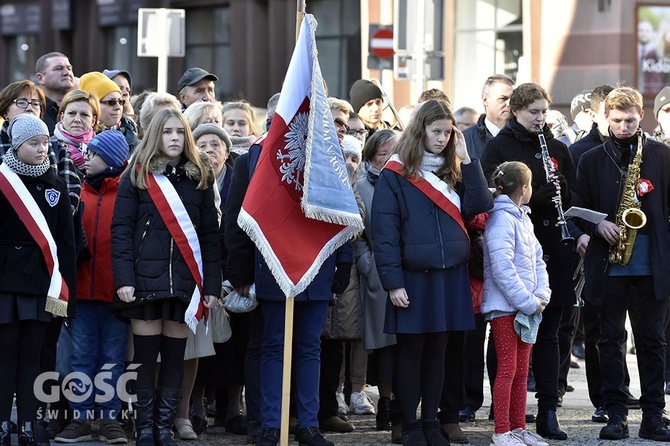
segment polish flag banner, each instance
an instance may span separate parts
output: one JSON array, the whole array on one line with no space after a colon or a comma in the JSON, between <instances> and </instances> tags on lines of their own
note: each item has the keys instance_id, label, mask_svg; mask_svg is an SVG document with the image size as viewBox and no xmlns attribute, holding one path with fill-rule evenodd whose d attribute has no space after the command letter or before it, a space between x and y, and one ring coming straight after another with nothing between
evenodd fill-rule
<instances>
[{"instance_id":1,"label":"polish flag banner","mask_svg":"<svg viewBox=\"0 0 670 446\"><path fill-rule=\"evenodd\" d=\"M290 62L270 129L262 144L262 150L246 193L237 222L254 242L287 298L302 293L315 277L324 261L338 248L364 228L354 195L328 103L318 60L315 35L316 21L312 15L307 14L302 22L299 37Z\"/></svg>"}]
</instances>

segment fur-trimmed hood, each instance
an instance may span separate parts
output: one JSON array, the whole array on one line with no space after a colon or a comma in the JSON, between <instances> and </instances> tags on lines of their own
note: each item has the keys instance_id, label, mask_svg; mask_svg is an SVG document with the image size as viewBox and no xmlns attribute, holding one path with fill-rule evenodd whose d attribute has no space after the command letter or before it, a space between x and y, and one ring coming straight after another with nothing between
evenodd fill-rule
<instances>
[{"instance_id":1,"label":"fur-trimmed hood","mask_svg":"<svg viewBox=\"0 0 670 446\"><path fill-rule=\"evenodd\" d=\"M175 169L183 171L187 178L200 183L201 176L201 172L193 162L183 157L175 168ZM161 174L165 173L168 167L169 159L159 152L150 162L148 168L148 172ZM207 184L212 184L214 178L211 160L207 154L200 152L199 154L200 160L207 174Z\"/></svg>"}]
</instances>

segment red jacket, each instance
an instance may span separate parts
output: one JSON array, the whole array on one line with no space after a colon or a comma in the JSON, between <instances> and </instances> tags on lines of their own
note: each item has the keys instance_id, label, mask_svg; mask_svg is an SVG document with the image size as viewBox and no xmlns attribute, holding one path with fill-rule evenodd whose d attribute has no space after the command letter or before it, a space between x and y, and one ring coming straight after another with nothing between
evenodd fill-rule
<instances>
[{"instance_id":1,"label":"red jacket","mask_svg":"<svg viewBox=\"0 0 670 446\"><path fill-rule=\"evenodd\" d=\"M470 274L470 286L472 297L474 314L478 314L482 312L480 310L482 301L484 284L483 279ZM465 223L467 228L479 231L483 231L489 216L488 211L477 215Z\"/></svg>"},{"instance_id":2,"label":"red jacket","mask_svg":"<svg viewBox=\"0 0 670 446\"><path fill-rule=\"evenodd\" d=\"M111 225L119 182L119 177L111 177L105 179L99 192L85 182L82 187L81 201L84 206L82 217L82 222L88 242L88 249L91 255L91 259L78 264L77 275L77 299L111 302L115 292L113 276L111 253Z\"/></svg>"}]
</instances>

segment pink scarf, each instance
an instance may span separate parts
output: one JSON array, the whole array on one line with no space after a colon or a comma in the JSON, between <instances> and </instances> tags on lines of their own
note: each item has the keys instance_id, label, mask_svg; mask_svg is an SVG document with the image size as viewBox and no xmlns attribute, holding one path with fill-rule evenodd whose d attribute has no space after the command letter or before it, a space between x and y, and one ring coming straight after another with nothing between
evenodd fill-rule
<instances>
[{"instance_id":1,"label":"pink scarf","mask_svg":"<svg viewBox=\"0 0 670 446\"><path fill-rule=\"evenodd\" d=\"M92 128L78 135L75 135L65 130L61 121L57 123L53 134L60 140L65 142L71 154L71 157L76 167L83 170L85 161L84 155L88 144L95 135L95 133Z\"/></svg>"}]
</instances>

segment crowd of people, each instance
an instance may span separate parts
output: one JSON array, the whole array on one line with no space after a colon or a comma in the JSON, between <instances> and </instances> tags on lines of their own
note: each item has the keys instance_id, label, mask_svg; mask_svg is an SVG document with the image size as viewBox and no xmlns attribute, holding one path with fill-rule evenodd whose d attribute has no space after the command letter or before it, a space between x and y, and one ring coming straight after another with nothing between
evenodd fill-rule
<instances>
[{"instance_id":1,"label":"crowd of people","mask_svg":"<svg viewBox=\"0 0 670 446\"><path fill-rule=\"evenodd\" d=\"M534 82L518 85L506 75L491 75L482 86L483 114L468 106L454 111L448 96L436 89L424 91L407 122L399 126L384 119L385 98L378 85L362 78L352 84L348 99L328 98L329 108L365 229L330 255L305 291L295 296L293 378L289 426L300 445L329 446L323 433L355 430L346 413L376 416L376 429L390 431L391 441L409 446L442 446L469 441L459 422L472 421L484 402L486 366L493 399L489 417L496 421L492 444L503 446L547 446L547 440L567 440L556 413L567 391L571 352L583 351L594 422L603 422L600 440L628 438L627 410L641 408L640 438L670 442L664 410L667 383L665 334L668 323L670 275L661 256L670 250L669 214L670 204L670 87L660 90L653 106L658 128L649 136L639 127L644 114L642 95L634 88L604 85L577 94L570 105L573 124L551 107L551 94ZM0 443L9 446L13 430L22 446L91 441L96 423L99 440L121 445L134 438L138 446L175 446L175 439L196 440L212 424L260 446L275 446L280 440L285 296L238 219L281 94L270 97L264 121L247 101L218 102L215 96L216 75L198 67L188 68L178 82L176 95L146 91L133 95L131 73L120 68L74 75L68 56L53 51L37 60L35 80L15 81L0 91L0 263L4 273L0 288ZM49 399L34 384L42 373L56 371L56 381L73 372L89 381ZM638 401L630 392L625 358L628 315L638 358L642 393ZM227 281L241 298L255 296L259 304L245 312L225 312L222 282ZM230 333L223 339L197 321L210 310ZM566 220L563 213L572 205L606 214ZM526 413L527 393L533 387L537 401L537 415ZM366 393L368 384L378 388L376 405ZM128 385L122 375L129 370L137 376ZM11 421L15 397L17 418Z\"/></svg>"}]
</instances>

